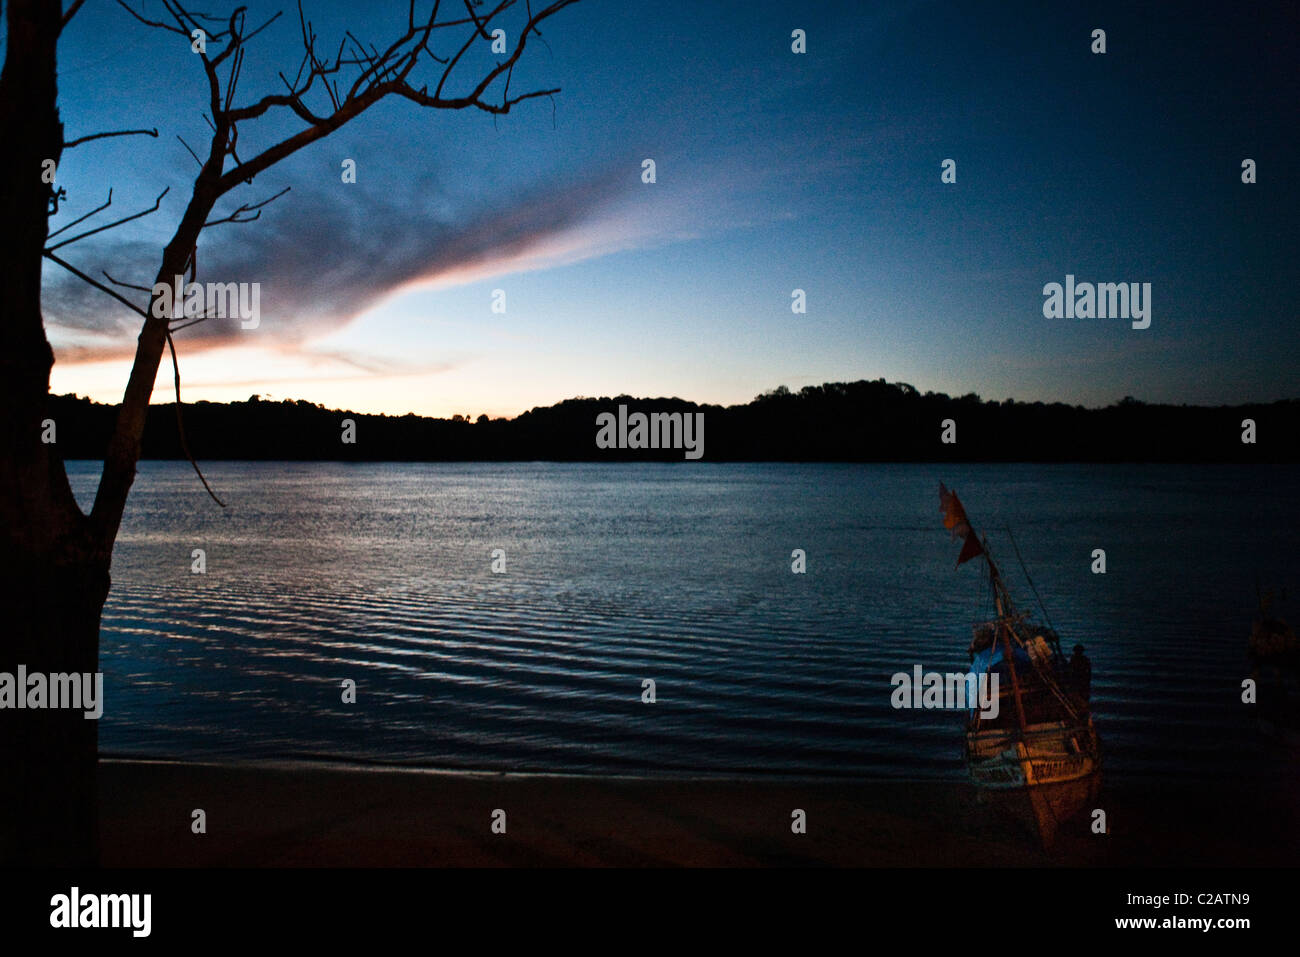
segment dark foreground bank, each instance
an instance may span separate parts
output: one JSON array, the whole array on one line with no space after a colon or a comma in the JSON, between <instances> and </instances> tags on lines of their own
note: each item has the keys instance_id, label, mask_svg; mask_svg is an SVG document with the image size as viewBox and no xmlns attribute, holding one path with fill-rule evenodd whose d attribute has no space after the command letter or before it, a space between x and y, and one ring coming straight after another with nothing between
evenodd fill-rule
<instances>
[{"instance_id":1,"label":"dark foreground bank","mask_svg":"<svg viewBox=\"0 0 1300 957\"><path fill-rule=\"evenodd\" d=\"M673 779L454 773L307 765L277 766L102 760L100 773L101 857L104 867L220 867L741 866L999 867L1018 866L1293 866L1300 830L1300 802L1284 788L1264 796L1234 789L1228 784L1187 786L1147 783L1104 786L1097 803L1106 811L1109 834L1093 834L1089 814L1064 824L1050 849L1014 810L982 804L966 785L935 782L762 779ZM793 833L792 814L805 811L806 833ZM202 809L207 833L193 833L194 811ZM494 811L505 811L505 833L493 832Z\"/></svg>"}]
</instances>

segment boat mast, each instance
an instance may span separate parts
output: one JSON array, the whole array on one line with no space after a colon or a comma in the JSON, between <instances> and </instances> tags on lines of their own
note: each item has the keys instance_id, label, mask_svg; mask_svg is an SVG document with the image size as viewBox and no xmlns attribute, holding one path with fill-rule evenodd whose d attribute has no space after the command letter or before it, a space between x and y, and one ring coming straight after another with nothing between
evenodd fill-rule
<instances>
[{"instance_id":1,"label":"boat mast","mask_svg":"<svg viewBox=\"0 0 1300 957\"><path fill-rule=\"evenodd\" d=\"M1021 641L1013 628L1019 616L988 548L986 537L980 537L973 527L958 497L941 482L939 488L940 505L944 526L952 531L954 539L960 536L965 540L956 565L982 554L988 568L998 616L993 644L1001 637L1004 657L1012 682L1016 713L1022 734L1027 724L1019 679L1014 659L1012 637L1018 645Z\"/></svg>"},{"instance_id":2,"label":"boat mast","mask_svg":"<svg viewBox=\"0 0 1300 957\"><path fill-rule=\"evenodd\" d=\"M1016 668L1014 661L1012 649L1008 635L1011 626L1003 620L999 626L1002 630L1003 649L1004 659L1007 663L1012 682L1017 717L1021 732L1025 731L1027 723L1022 698L1021 689Z\"/></svg>"},{"instance_id":3,"label":"boat mast","mask_svg":"<svg viewBox=\"0 0 1300 957\"><path fill-rule=\"evenodd\" d=\"M988 548L986 537L983 541L983 553L989 567L994 590L995 603L999 614L999 628L1003 630L1004 658L1007 662L1012 679L1017 708L1017 714L1023 731L1026 721L1024 715L1017 670L1009 648L1009 637L1014 631L1013 625L1019 616ZM1061 690L1055 677L1048 673L1031 658L1031 666L1071 717L1078 719L1077 708ZM1058 639L1052 630L1052 644L1058 658L1062 658Z\"/></svg>"},{"instance_id":4,"label":"boat mast","mask_svg":"<svg viewBox=\"0 0 1300 957\"><path fill-rule=\"evenodd\" d=\"M986 536L981 537L983 553L989 570L994 596L995 605L999 619L1015 617L1016 612L1012 600L989 549Z\"/></svg>"},{"instance_id":5,"label":"boat mast","mask_svg":"<svg viewBox=\"0 0 1300 957\"><path fill-rule=\"evenodd\" d=\"M1000 632L1003 646L1003 655L1012 681L1013 695L1019 727L1023 733L1027 725L1020 686L1010 636L1015 610L997 567L988 548L986 536L982 539L983 551L989 570L994 593L994 599L998 614L998 628Z\"/></svg>"},{"instance_id":6,"label":"boat mast","mask_svg":"<svg viewBox=\"0 0 1300 957\"><path fill-rule=\"evenodd\" d=\"M1022 690L1014 657L1014 645L1023 645L1029 655L1029 663L1033 671L1060 703L1065 712L1073 719L1078 720L1079 714L1075 706L1060 686L1056 674L1037 660L1016 628L1022 617L1017 610L998 568L989 550L986 537L978 536L956 494L940 483L940 505L944 526L952 531L954 539L961 535L965 540L957 565L981 554L985 558L998 617L996 623L992 644L996 645L1000 637L1005 662L1012 682L1017 717L1022 733L1027 725ZM1054 665L1062 659L1058 638L1049 623L1050 644L1055 654ZM1012 543L1024 569L1023 559L1012 536ZM1037 598L1037 591L1025 569L1025 574Z\"/></svg>"}]
</instances>

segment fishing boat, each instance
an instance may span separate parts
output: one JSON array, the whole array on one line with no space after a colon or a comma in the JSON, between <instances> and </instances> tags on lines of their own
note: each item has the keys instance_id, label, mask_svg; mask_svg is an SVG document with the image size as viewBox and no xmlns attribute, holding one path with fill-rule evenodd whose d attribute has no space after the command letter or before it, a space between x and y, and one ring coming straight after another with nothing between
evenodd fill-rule
<instances>
[{"instance_id":1,"label":"fishing boat","mask_svg":"<svg viewBox=\"0 0 1300 957\"><path fill-rule=\"evenodd\" d=\"M995 616L974 626L970 648L971 672L977 682L997 680L998 706L996 716L986 717L979 711L972 711L966 728L965 757L971 780L982 793L1028 798L1043 843L1051 845L1059 825L1080 811L1097 794L1101 763L1100 744L1089 709L1090 669L1080 644L1068 662L1044 608L1042 624L1016 607L986 540L973 529L959 497L940 483L940 507L945 527L964 542L956 565L979 557L984 560Z\"/></svg>"}]
</instances>

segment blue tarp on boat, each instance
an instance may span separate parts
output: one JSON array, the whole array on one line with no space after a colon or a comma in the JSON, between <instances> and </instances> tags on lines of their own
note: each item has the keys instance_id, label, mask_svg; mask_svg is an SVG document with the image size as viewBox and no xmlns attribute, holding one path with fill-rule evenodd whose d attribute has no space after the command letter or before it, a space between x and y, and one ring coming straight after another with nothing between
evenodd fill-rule
<instances>
[{"instance_id":1,"label":"blue tarp on boat","mask_svg":"<svg viewBox=\"0 0 1300 957\"><path fill-rule=\"evenodd\" d=\"M970 668L970 673L976 676L976 680L991 670L998 675L999 686L1008 680L1007 670L1003 664L1003 653L1000 643L975 653ZM1018 670L1024 673L1033 667L1028 654L1024 648L1018 646L1013 649L1014 660ZM978 708L970 708L972 714Z\"/></svg>"}]
</instances>

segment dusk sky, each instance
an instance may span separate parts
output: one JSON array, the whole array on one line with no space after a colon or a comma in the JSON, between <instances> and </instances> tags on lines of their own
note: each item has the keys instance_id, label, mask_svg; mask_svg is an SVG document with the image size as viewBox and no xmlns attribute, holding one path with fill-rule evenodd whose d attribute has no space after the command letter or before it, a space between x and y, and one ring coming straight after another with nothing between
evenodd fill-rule
<instances>
[{"instance_id":1,"label":"dusk sky","mask_svg":"<svg viewBox=\"0 0 1300 957\"><path fill-rule=\"evenodd\" d=\"M1134 12L1132 4L736 3L583 1L546 22L543 43L531 40L510 88L562 86L559 96L526 102L506 116L422 109L404 100L388 101L224 198L222 211L292 187L253 224L215 226L200 238L198 280L261 283L260 327L216 319L177 334L186 399L298 398L362 412L511 415L577 395L675 396L730 405L772 388L881 377L951 394L1106 405L1121 398L1211 404L1297 397L1296 208L1296 28L1282 5ZM146 207L169 185L160 212L61 252L84 271L150 285L198 168L176 136L205 151L206 80L183 38L144 27L109 0L89 0L60 43L60 108L68 139L106 129L157 127L160 137L107 139L67 151L57 179L68 195L52 230L100 204L112 186L113 208L90 225ZM120 401L140 320L110 299L47 262L45 320L57 357L51 390ZM1151 283L1151 328L1135 331L1124 318L1044 318L1044 284L1078 281ZM347 29L381 47L405 30L405 3L303 2L331 54ZM236 102L273 92L300 59L296 8L284 4L285 17L251 42ZM241 125L246 153L300 128L293 115ZM470 86L490 57L486 45L460 81ZM956 159L957 183L940 183L942 160ZM250 24L283 6L250 2ZM1106 54L1090 53L1092 29L1106 30ZM793 289L806 290L807 315L791 313ZM1258 183L1242 184L1243 159L1256 160ZM807 31L807 54L791 52L793 29ZM154 400L172 397L166 360ZM341 162L356 160L357 183L342 183ZM644 158L655 159L657 183L640 181ZM491 312L494 289L505 290L506 314ZM513 50L515 16L501 22Z\"/></svg>"}]
</instances>

